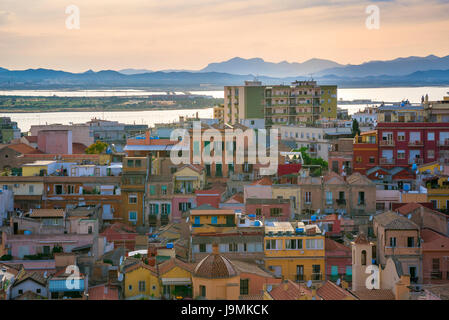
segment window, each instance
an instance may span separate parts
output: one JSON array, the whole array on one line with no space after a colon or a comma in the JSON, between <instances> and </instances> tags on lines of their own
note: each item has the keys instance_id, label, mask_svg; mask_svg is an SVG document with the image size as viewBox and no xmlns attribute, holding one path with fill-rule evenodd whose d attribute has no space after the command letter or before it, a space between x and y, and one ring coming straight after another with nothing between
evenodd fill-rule
<instances>
[{"instance_id":1,"label":"window","mask_svg":"<svg viewBox=\"0 0 449 320\"><path fill-rule=\"evenodd\" d=\"M362 157L361 156L357 156L356 158L356 162L359 163L363 162L362 161Z\"/></svg>"},{"instance_id":2,"label":"window","mask_svg":"<svg viewBox=\"0 0 449 320\"><path fill-rule=\"evenodd\" d=\"M164 204L166 203L162 204L161 205L161 214L170 214L171 212L170 207L172 206L169 204Z\"/></svg>"},{"instance_id":3,"label":"window","mask_svg":"<svg viewBox=\"0 0 449 320\"><path fill-rule=\"evenodd\" d=\"M369 157L369 163L373 164L374 162L375 164L375 157L371 157L373 156Z\"/></svg>"},{"instance_id":4,"label":"window","mask_svg":"<svg viewBox=\"0 0 449 320\"><path fill-rule=\"evenodd\" d=\"M132 287L133 289L132 285L129 285L128 288L129 291L132 291Z\"/></svg>"},{"instance_id":5,"label":"window","mask_svg":"<svg viewBox=\"0 0 449 320\"><path fill-rule=\"evenodd\" d=\"M367 254L365 250L364 249L361 253L361 265L365 266L366 264Z\"/></svg>"},{"instance_id":6,"label":"window","mask_svg":"<svg viewBox=\"0 0 449 320\"><path fill-rule=\"evenodd\" d=\"M157 215L159 212L159 205L157 204L151 204L149 205L150 213L150 214Z\"/></svg>"},{"instance_id":7,"label":"window","mask_svg":"<svg viewBox=\"0 0 449 320\"><path fill-rule=\"evenodd\" d=\"M135 211L130 211L129 214L129 221L137 221L137 212Z\"/></svg>"},{"instance_id":8,"label":"window","mask_svg":"<svg viewBox=\"0 0 449 320\"><path fill-rule=\"evenodd\" d=\"M323 249L323 239L307 239L306 242L306 249Z\"/></svg>"},{"instance_id":9,"label":"window","mask_svg":"<svg viewBox=\"0 0 449 320\"><path fill-rule=\"evenodd\" d=\"M139 281L139 292L145 292L145 281Z\"/></svg>"},{"instance_id":10,"label":"window","mask_svg":"<svg viewBox=\"0 0 449 320\"><path fill-rule=\"evenodd\" d=\"M129 194L128 199L129 204L137 204L137 194Z\"/></svg>"},{"instance_id":11,"label":"window","mask_svg":"<svg viewBox=\"0 0 449 320\"><path fill-rule=\"evenodd\" d=\"M390 247L394 248L395 246L396 248L396 239L395 237L391 237L390 240Z\"/></svg>"},{"instance_id":12,"label":"window","mask_svg":"<svg viewBox=\"0 0 449 320\"><path fill-rule=\"evenodd\" d=\"M428 132L427 135L427 140L430 141L434 141L435 139L435 133L433 132Z\"/></svg>"},{"instance_id":13,"label":"window","mask_svg":"<svg viewBox=\"0 0 449 320\"><path fill-rule=\"evenodd\" d=\"M68 184L67 189L68 194L74 194L75 192L75 186L73 185L69 185Z\"/></svg>"},{"instance_id":14,"label":"window","mask_svg":"<svg viewBox=\"0 0 449 320\"><path fill-rule=\"evenodd\" d=\"M58 195L63 194L63 186L61 185L55 185L55 193Z\"/></svg>"},{"instance_id":15,"label":"window","mask_svg":"<svg viewBox=\"0 0 449 320\"><path fill-rule=\"evenodd\" d=\"M216 164L216 169L215 176L218 177L222 177L222 164Z\"/></svg>"},{"instance_id":16,"label":"window","mask_svg":"<svg viewBox=\"0 0 449 320\"><path fill-rule=\"evenodd\" d=\"M305 203L309 204L311 203L311 199L312 195L311 192L305 192Z\"/></svg>"},{"instance_id":17,"label":"window","mask_svg":"<svg viewBox=\"0 0 449 320\"><path fill-rule=\"evenodd\" d=\"M166 185L162 185L161 188L161 193L162 195L166 195L167 193L167 186Z\"/></svg>"},{"instance_id":18,"label":"window","mask_svg":"<svg viewBox=\"0 0 449 320\"><path fill-rule=\"evenodd\" d=\"M363 192L359 192L358 195L358 205L364 205L365 203L365 193Z\"/></svg>"},{"instance_id":19,"label":"window","mask_svg":"<svg viewBox=\"0 0 449 320\"><path fill-rule=\"evenodd\" d=\"M428 150L428 151L427 155L429 159L433 159L435 156L435 150Z\"/></svg>"},{"instance_id":20,"label":"window","mask_svg":"<svg viewBox=\"0 0 449 320\"><path fill-rule=\"evenodd\" d=\"M332 192L330 191L326 191L326 204L332 204L333 199L332 198Z\"/></svg>"},{"instance_id":21,"label":"window","mask_svg":"<svg viewBox=\"0 0 449 320\"><path fill-rule=\"evenodd\" d=\"M240 282L240 295L248 295L249 293L249 279L241 279Z\"/></svg>"},{"instance_id":22,"label":"window","mask_svg":"<svg viewBox=\"0 0 449 320\"><path fill-rule=\"evenodd\" d=\"M29 193L32 194L34 193L34 187L35 186L31 185L29 187Z\"/></svg>"},{"instance_id":23,"label":"window","mask_svg":"<svg viewBox=\"0 0 449 320\"><path fill-rule=\"evenodd\" d=\"M212 216L211 219L211 224L218 224L218 217L216 216Z\"/></svg>"},{"instance_id":24,"label":"window","mask_svg":"<svg viewBox=\"0 0 449 320\"><path fill-rule=\"evenodd\" d=\"M256 216L261 216L262 215L262 211L261 208L256 208Z\"/></svg>"},{"instance_id":25,"label":"window","mask_svg":"<svg viewBox=\"0 0 449 320\"><path fill-rule=\"evenodd\" d=\"M282 213L282 208L270 208L270 216L275 217L277 217L281 215Z\"/></svg>"},{"instance_id":26,"label":"window","mask_svg":"<svg viewBox=\"0 0 449 320\"><path fill-rule=\"evenodd\" d=\"M141 167L142 165L141 160L135 160L135 167Z\"/></svg>"},{"instance_id":27,"label":"window","mask_svg":"<svg viewBox=\"0 0 449 320\"><path fill-rule=\"evenodd\" d=\"M397 159L405 159L406 157L406 155L405 150L398 150L397 153Z\"/></svg>"},{"instance_id":28,"label":"window","mask_svg":"<svg viewBox=\"0 0 449 320\"><path fill-rule=\"evenodd\" d=\"M414 237L408 237L407 240L407 246L411 248L411 247L415 247L414 242Z\"/></svg>"},{"instance_id":29,"label":"window","mask_svg":"<svg viewBox=\"0 0 449 320\"><path fill-rule=\"evenodd\" d=\"M277 248L277 241L275 240L266 240L266 249L269 250L276 250Z\"/></svg>"},{"instance_id":30,"label":"window","mask_svg":"<svg viewBox=\"0 0 449 320\"><path fill-rule=\"evenodd\" d=\"M39 288L37 288L36 291L36 293L40 294L41 293L41 289Z\"/></svg>"},{"instance_id":31,"label":"window","mask_svg":"<svg viewBox=\"0 0 449 320\"><path fill-rule=\"evenodd\" d=\"M201 297L205 297L206 295L206 287L202 285L199 286L200 295Z\"/></svg>"},{"instance_id":32,"label":"window","mask_svg":"<svg viewBox=\"0 0 449 320\"><path fill-rule=\"evenodd\" d=\"M156 194L156 190L155 185L150 185L150 195L155 195Z\"/></svg>"},{"instance_id":33,"label":"window","mask_svg":"<svg viewBox=\"0 0 449 320\"><path fill-rule=\"evenodd\" d=\"M433 258L432 261L432 270L435 272L439 272L440 270L440 259L438 258Z\"/></svg>"},{"instance_id":34,"label":"window","mask_svg":"<svg viewBox=\"0 0 449 320\"><path fill-rule=\"evenodd\" d=\"M398 132L398 135L397 140L400 141L405 141L405 132Z\"/></svg>"},{"instance_id":35,"label":"window","mask_svg":"<svg viewBox=\"0 0 449 320\"><path fill-rule=\"evenodd\" d=\"M285 240L285 248L288 249L293 250L297 249L301 249L303 248L303 244L302 239L289 239Z\"/></svg>"},{"instance_id":36,"label":"window","mask_svg":"<svg viewBox=\"0 0 449 320\"><path fill-rule=\"evenodd\" d=\"M132 160L127 160L127 167L133 167L134 165L134 161Z\"/></svg>"},{"instance_id":37,"label":"window","mask_svg":"<svg viewBox=\"0 0 449 320\"><path fill-rule=\"evenodd\" d=\"M201 253L205 253L207 251L206 244L199 244L199 252Z\"/></svg>"},{"instance_id":38,"label":"window","mask_svg":"<svg viewBox=\"0 0 449 320\"><path fill-rule=\"evenodd\" d=\"M237 243L229 243L228 246L228 252L236 252L238 251L238 247Z\"/></svg>"},{"instance_id":39,"label":"window","mask_svg":"<svg viewBox=\"0 0 449 320\"><path fill-rule=\"evenodd\" d=\"M187 210L191 209L191 203L189 202L182 202L180 203L179 204L179 211L184 212L189 211Z\"/></svg>"},{"instance_id":40,"label":"window","mask_svg":"<svg viewBox=\"0 0 449 320\"><path fill-rule=\"evenodd\" d=\"M23 290L21 289L18 290L19 295L23 294Z\"/></svg>"}]
</instances>

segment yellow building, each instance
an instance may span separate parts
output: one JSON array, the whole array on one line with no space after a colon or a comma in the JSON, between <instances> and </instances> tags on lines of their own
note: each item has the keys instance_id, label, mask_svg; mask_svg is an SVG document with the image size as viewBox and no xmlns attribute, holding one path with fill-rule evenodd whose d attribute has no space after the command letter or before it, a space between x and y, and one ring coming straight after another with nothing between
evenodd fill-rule
<instances>
[{"instance_id":1,"label":"yellow building","mask_svg":"<svg viewBox=\"0 0 449 320\"><path fill-rule=\"evenodd\" d=\"M204 169L202 167L193 165L184 165L173 174L174 184L174 192L176 193L189 194L194 193L195 190L199 190L203 189L206 183L206 177Z\"/></svg>"},{"instance_id":2,"label":"yellow building","mask_svg":"<svg viewBox=\"0 0 449 320\"><path fill-rule=\"evenodd\" d=\"M427 181L426 183L427 191L427 201L432 203L435 209L445 210L449 209L449 179L445 176L443 177L437 177Z\"/></svg>"},{"instance_id":3,"label":"yellow building","mask_svg":"<svg viewBox=\"0 0 449 320\"><path fill-rule=\"evenodd\" d=\"M146 299L159 298L161 294L159 281L157 276L156 269L140 261L132 261L135 263L130 265L123 267L122 272L124 275L124 295L125 299L131 300ZM126 259L124 263L126 266Z\"/></svg>"},{"instance_id":4,"label":"yellow building","mask_svg":"<svg viewBox=\"0 0 449 320\"><path fill-rule=\"evenodd\" d=\"M193 288L193 294L194 298L198 298L210 300L238 300L240 293L240 278L238 269L234 266L230 260L218 254L218 245L213 245L213 253L201 260L195 268L192 276Z\"/></svg>"},{"instance_id":5,"label":"yellow building","mask_svg":"<svg viewBox=\"0 0 449 320\"><path fill-rule=\"evenodd\" d=\"M194 266L186 263L176 258L173 258L158 265L159 279L161 284L162 290L162 294L165 299L179 298L183 298L187 297L192 298L193 293L192 290L192 273L194 269Z\"/></svg>"},{"instance_id":6,"label":"yellow building","mask_svg":"<svg viewBox=\"0 0 449 320\"><path fill-rule=\"evenodd\" d=\"M322 118L332 119L336 119L337 117L337 86L333 85L326 86L322 85L321 88L321 95L320 100L321 114L320 114Z\"/></svg>"},{"instance_id":7,"label":"yellow building","mask_svg":"<svg viewBox=\"0 0 449 320\"><path fill-rule=\"evenodd\" d=\"M301 222L273 222L265 225L264 249L265 257L265 267L273 272L277 276L294 281L322 281L325 270L325 244L324 237L317 225L305 225Z\"/></svg>"},{"instance_id":8,"label":"yellow building","mask_svg":"<svg viewBox=\"0 0 449 320\"><path fill-rule=\"evenodd\" d=\"M420 174L427 172L429 172L432 174L436 173L435 172L440 170L440 166L439 162L431 162L433 163L429 163L422 165L418 166L418 170Z\"/></svg>"},{"instance_id":9,"label":"yellow building","mask_svg":"<svg viewBox=\"0 0 449 320\"><path fill-rule=\"evenodd\" d=\"M220 123L223 123L224 121L224 105L219 105L221 106L215 106L213 109L213 117L214 119L218 119Z\"/></svg>"},{"instance_id":10,"label":"yellow building","mask_svg":"<svg viewBox=\"0 0 449 320\"><path fill-rule=\"evenodd\" d=\"M22 176L44 176L53 173L56 169L57 165L57 161L52 161L40 160L32 163L28 163L23 165L22 168Z\"/></svg>"},{"instance_id":11,"label":"yellow building","mask_svg":"<svg viewBox=\"0 0 449 320\"><path fill-rule=\"evenodd\" d=\"M235 229L236 225L236 215L234 210L224 209L217 209L212 207L208 205L203 205L190 211L190 225L192 234L206 233L221 232L221 233Z\"/></svg>"},{"instance_id":12,"label":"yellow building","mask_svg":"<svg viewBox=\"0 0 449 320\"><path fill-rule=\"evenodd\" d=\"M144 210L144 198L146 181L148 176L147 165L148 158L144 157L125 157L123 160L123 167L121 191L122 199L122 221L132 225L142 225L145 223Z\"/></svg>"}]
</instances>

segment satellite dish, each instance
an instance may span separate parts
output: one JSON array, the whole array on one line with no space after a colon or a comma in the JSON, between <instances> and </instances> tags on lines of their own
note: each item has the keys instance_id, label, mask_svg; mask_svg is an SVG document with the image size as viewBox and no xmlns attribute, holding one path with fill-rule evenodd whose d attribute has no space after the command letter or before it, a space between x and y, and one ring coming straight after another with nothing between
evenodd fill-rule
<instances>
[{"instance_id":1,"label":"satellite dish","mask_svg":"<svg viewBox=\"0 0 449 320\"><path fill-rule=\"evenodd\" d=\"M372 221L373 220L373 216L371 215L369 219L369 221Z\"/></svg>"},{"instance_id":2,"label":"satellite dish","mask_svg":"<svg viewBox=\"0 0 449 320\"><path fill-rule=\"evenodd\" d=\"M123 256L120 257L120 261L119 265L122 265L124 258Z\"/></svg>"},{"instance_id":3,"label":"satellite dish","mask_svg":"<svg viewBox=\"0 0 449 320\"><path fill-rule=\"evenodd\" d=\"M123 281L123 274L121 273L119 273L118 278L117 277L118 281Z\"/></svg>"},{"instance_id":4,"label":"satellite dish","mask_svg":"<svg viewBox=\"0 0 449 320\"><path fill-rule=\"evenodd\" d=\"M312 280L308 280L307 285L307 286L309 289L312 285Z\"/></svg>"},{"instance_id":5,"label":"satellite dish","mask_svg":"<svg viewBox=\"0 0 449 320\"><path fill-rule=\"evenodd\" d=\"M341 281L340 277L339 280L338 278L336 282L337 286L340 286L341 282Z\"/></svg>"},{"instance_id":6,"label":"satellite dish","mask_svg":"<svg viewBox=\"0 0 449 320\"><path fill-rule=\"evenodd\" d=\"M419 174L419 170L418 170L414 173L418 175Z\"/></svg>"},{"instance_id":7,"label":"satellite dish","mask_svg":"<svg viewBox=\"0 0 449 320\"><path fill-rule=\"evenodd\" d=\"M342 219L341 218L341 214L338 215L338 220Z\"/></svg>"},{"instance_id":8,"label":"satellite dish","mask_svg":"<svg viewBox=\"0 0 449 320\"><path fill-rule=\"evenodd\" d=\"M378 177L378 172L377 173L376 171L375 176Z\"/></svg>"},{"instance_id":9,"label":"satellite dish","mask_svg":"<svg viewBox=\"0 0 449 320\"><path fill-rule=\"evenodd\" d=\"M320 212L320 209L318 209L316 213L317 214L321 213Z\"/></svg>"},{"instance_id":10,"label":"satellite dish","mask_svg":"<svg viewBox=\"0 0 449 320\"><path fill-rule=\"evenodd\" d=\"M272 290L272 285L268 285L267 288L267 292L271 292Z\"/></svg>"},{"instance_id":11,"label":"satellite dish","mask_svg":"<svg viewBox=\"0 0 449 320\"><path fill-rule=\"evenodd\" d=\"M412 215L413 214L408 214L407 218L410 219L411 219Z\"/></svg>"},{"instance_id":12,"label":"satellite dish","mask_svg":"<svg viewBox=\"0 0 449 320\"><path fill-rule=\"evenodd\" d=\"M189 217L186 218L186 223L190 222L189 221Z\"/></svg>"},{"instance_id":13,"label":"satellite dish","mask_svg":"<svg viewBox=\"0 0 449 320\"><path fill-rule=\"evenodd\" d=\"M322 234L323 234L323 237L326 233L326 230L324 230Z\"/></svg>"},{"instance_id":14,"label":"satellite dish","mask_svg":"<svg viewBox=\"0 0 449 320\"><path fill-rule=\"evenodd\" d=\"M47 278L47 271L45 271L43 277L46 278Z\"/></svg>"}]
</instances>

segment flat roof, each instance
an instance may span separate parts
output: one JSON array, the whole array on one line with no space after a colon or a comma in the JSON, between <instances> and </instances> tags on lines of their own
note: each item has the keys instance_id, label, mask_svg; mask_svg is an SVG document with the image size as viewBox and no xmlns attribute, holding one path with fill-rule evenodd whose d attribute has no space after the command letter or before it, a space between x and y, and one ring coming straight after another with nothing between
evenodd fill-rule
<instances>
[{"instance_id":1,"label":"flat roof","mask_svg":"<svg viewBox=\"0 0 449 320\"><path fill-rule=\"evenodd\" d=\"M32 163L25 164L22 166L45 166L51 164L56 163L56 161L43 160L40 160L36 161Z\"/></svg>"}]
</instances>

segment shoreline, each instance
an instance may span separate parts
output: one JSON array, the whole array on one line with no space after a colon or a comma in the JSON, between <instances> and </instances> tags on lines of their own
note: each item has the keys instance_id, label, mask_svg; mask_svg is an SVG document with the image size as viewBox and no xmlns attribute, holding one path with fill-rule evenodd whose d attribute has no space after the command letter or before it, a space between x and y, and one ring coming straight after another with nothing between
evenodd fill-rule
<instances>
[{"instance_id":1,"label":"shoreline","mask_svg":"<svg viewBox=\"0 0 449 320\"><path fill-rule=\"evenodd\" d=\"M43 111L37 110L32 110L26 111L22 110L18 111L6 110L0 110L0 114L8 113L9 114L14 114L43 113L47 113L70 112L127 112L150 111L176 111L191 110L206 109L210 109L215 106L209 106L207 107L184 108L162 108L140 109L129 109L125 110L121 109L113 110L99 110L85 109L77 108L76 110L72 109L65 109L47 110Z\"/></svg>"}]
</instances>

